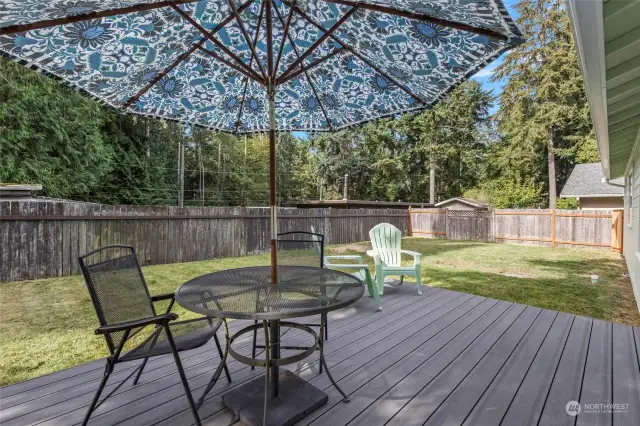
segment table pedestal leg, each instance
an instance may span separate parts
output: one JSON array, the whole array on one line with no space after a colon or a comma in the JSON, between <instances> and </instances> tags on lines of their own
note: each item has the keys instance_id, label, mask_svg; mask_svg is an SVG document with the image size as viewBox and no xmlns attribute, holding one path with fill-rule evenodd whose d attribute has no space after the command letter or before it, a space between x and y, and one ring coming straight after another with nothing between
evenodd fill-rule
<instances>
[{"instance_id":1,"label":"table pedestal leg","mask_svg":"<svg viewBox=\"0 0 640 426\"><path fill-rule=\"evenodd\" d=\"M258 377L222 395L222 402L242 421L251 426L291 426L328 402L328 395L290 371L285 370L280 374L278 366L273 366L273 360L280 360L280 321L273 321L264 324L266 347L266 360L267 366L264 378Z\"/></svg>"},{"instance_id":2,"label":"table pedestal leg","mask_svg":"<svg viewBox=\"0 0 640 426\"><path fill-rule=\"evenodd\" d=\"M280 320L271 320L269 328L269 343L271 352L270 357L273 360L280 359ZM273 399L279 395L279 366L272 366L270 369L270 395Z\"/></svg>"}]
</instances>

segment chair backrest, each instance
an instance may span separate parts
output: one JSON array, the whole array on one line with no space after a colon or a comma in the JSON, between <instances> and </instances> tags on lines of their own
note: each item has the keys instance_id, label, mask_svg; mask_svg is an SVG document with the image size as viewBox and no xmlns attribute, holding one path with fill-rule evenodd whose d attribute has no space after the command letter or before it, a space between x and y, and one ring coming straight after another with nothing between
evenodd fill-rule
<instances>
[{"instance_id":1,"label":"chair backrest","mask_svg":"<svg viewBox=\"0 0 640 426\"><path fill-rule=\"evenodd\" d=\"M292 231L294 232L279 233L277 239L277 247L278 265L291 266L302 266L323 267L324 247L324 235L315 233L302 231Z\"/></svg>"},{"instance_id":2,"label":"chair backrest","mask_svg":"<svg viewBox=\"0 0 640 426\"><path fill-rule=\"evenodd\" d=\"M401 231L393 225L386 223L381 223L372 228L369 233L370 238L373 249L380 255L382 262L388 266L400 266L401 262L401 256L400 252L401 248Z\"/></svg>"},{"instance_id":3,"label":"chair backrest","mask_svg":"<svg viewBox=\"0 0 640 426\"><path fill-rule=\"evenodd\" d=\"M110 325L151 317L156 315L152 301L133 246L119 245L111 245L97 249L79 257L80 267L92 300L99 322L101 326ZM119 344L124 332L105 334L108 347L112 353Z\"/></svg>"}]
</instances>

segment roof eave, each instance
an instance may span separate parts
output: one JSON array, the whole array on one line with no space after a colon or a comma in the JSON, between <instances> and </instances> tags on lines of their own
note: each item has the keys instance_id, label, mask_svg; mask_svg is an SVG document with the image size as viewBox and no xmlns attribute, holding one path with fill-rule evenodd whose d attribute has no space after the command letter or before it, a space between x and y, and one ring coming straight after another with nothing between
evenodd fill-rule
<instances>
[{"instance_id":1,"label":"roof eave","mask_svg":"<svg viewBox=\"0 0 640 426\"><path fill-rule=\"evenodd\" d=\"M609 141L608 126L605 59L603 9L602 1L567 0L567 6L577 50L579 55L581 68L584 79L586 93L590 107L591 116L594 126L604 176L610 179L618 176L611 176L611 167L609 153Z\"/></svg>"},{"instance_id":2,"label":"roof eave","mask_svg":"<svg viewBox=\"0 0 640 426\"><path fill-rule=\"evenodd\" d=\"M615 198L620 197L620 198L624 197L624 196L623 192L622 194L562 194L561 193L560 198Z\"/></svg>"}]
</instances>

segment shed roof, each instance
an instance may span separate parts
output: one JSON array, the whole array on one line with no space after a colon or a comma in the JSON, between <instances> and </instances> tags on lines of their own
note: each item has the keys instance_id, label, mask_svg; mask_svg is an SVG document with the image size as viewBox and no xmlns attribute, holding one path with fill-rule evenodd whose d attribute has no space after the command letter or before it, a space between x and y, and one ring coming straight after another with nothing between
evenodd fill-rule
<instances>
[{"instance_id":1,"label":"shed roof","mask_svg":"<svg viewBox=\"0 0 640 426\"><path fill-rule=\"evenodd\" d=\"M560 198L589 197L620 196L624 195L623 181L623 178L613 180L609 184L605 179L601 164L599 163L590 163L586 164L577 164L573 170L562 190Z\"/></svg>"},{"instance_id":2,"label":"shed roof","mask_svg":"<svg viewBox=\"0 0 640 426\"><path fill-rule=\"evenodd\" d=\"M455 198L448 199L440 202L436 204L436 207L442 207L453 202L459 202L470 206L479 209L485 209L489 208L489 204L485 203L479 201L461 197L453 197Z\"/></svg>"}]
</instances>

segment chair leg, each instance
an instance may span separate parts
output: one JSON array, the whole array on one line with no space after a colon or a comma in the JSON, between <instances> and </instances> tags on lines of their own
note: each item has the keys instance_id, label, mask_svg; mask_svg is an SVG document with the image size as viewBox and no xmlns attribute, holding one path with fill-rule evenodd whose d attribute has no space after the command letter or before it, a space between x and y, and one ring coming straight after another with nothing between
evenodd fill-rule
<instances>
[{"instance_id":1,"label":"chair leg","mask_svg":"<svg viewBox=\"0 0 640 426\"><path fill-rule=\"evenodd\" d=\"M263 413L263 426L267 426L267 419L269 392L270 361L269 334L269 330L267 321L263 321L263 325L265 340L265 381Z\"/></svg>"},{"instance_id":2,"label":"chair leg","mask_svg":"<svg viewBox=\"0 0 640 426\"><path fill-rule=\"evenodd\" d=\"M401 275L400 277L400 281L399 285L402 285L403 284L404 276L405 275Z\"/></svg>"},{"instance_id":3,"label":"chair leg","mask_svg":"<svg viewBox=\"0 0 640 426\"><path fill-rule=\"evenodd\" d=\"M105 367L105 371L103 377L99 386L89 407L82 423L83 426L86 426L97 404L107 382L109 377L113 370L113 365L107 361L107 365Z\"/></svg>"},{"instance_id":4,"label":"chair leg","mask_svg":"<svg viewBox=\"0 0 640 426\"><path fill-rule=\"evenodd\" d=\"M328 337L326 323L326 314L321 314L320 323L320 332L324 337L325 338L319 340L320 350L322 353L322 346L324 345L324 341L329 338ZM321 361L319 364L319 374L323 374L323 365ZM323 326L324 323L324 328Z\"/></svg>"},{"instance_id":5,"label":"chair leg","mask_svg":"<svg viewBox=\"0 0 640 426\"><path fill-rule=\"evenodd\" d=\"M416 270L416 279L418 291L418 295L422 295L422 291L421 274L421 270L422 269L418 268Z\"/></svg>"},{"instance_id":6,"label":"chair leg","mask_svg":"<svg viewBox=\"0 0 640 426\"><path fill-rule=\"evenodd\" d=\"M320 361L321 367L323 364L327 375L330 381L343 397L343 402L347 403L351 401L348 396L338 385L335 381L330 372L324 356L324 346L322 329L326 326L326 322L323 317L323 321L321 323L321 332L319 337L320 343L319 341L320 349Z\"/></svg>"},{"instance_id":7,"label":"chair leg","mask_svg":"<svg viewBox=\"0 0 640 426\"><path fill-rule=\"evenodd\" d=\"M214 339L217 349L218 350L221 362L224 356L222 350L219 340L216 334L214 334ZM224 370L227 378L228 382L229 383L233 382L231 380L230 373L226 364L225 362L224 366Z\"/></svg>"},{"instance_id":8,"label":"chair leg","mask_svg":"<svg viewBox=\"0 0 640 426\"><path fill-rule=\"evenodd\" d=\"M171 348L174 359L184 390L186 396L195 421L197 426L201 426L201 422L188 383L174 340L171 332L168 325L165 325L165 331L167 339Z\"/></svg>"},{"instance_id":9,"label":"chair leg","mask_svg":"<svg viewBox=\"0 0 640 426\"><path fill-rule=\"evenodd\" d=\"M374 290L373 294L377 307L377 311L382 311L380 299L380 295L376 288ZM371 287L375 287L375 285L370 279L370 285Z\"/></svg>"},{"instance_id":10,"label":"chair leg","mask_svg":"<svg viewBox=\"0 0 640 426\"><path fill-rule=\"evenodd\" d=\"M384 289L384 275L382 272L382 268L376 268L376 272L374 278L375 281L377 285L378 294L383 297Z\"/></svg>"},{"instance_id":11,"label":"chair leg","mask_svg":"<svg viewBox=\"0 0 640 426\"><path fill-rule=\"evenodd\" d=\"M324 326L325 332L325 340L327 340L329 339L328 332L328 327L327 314L324 314L325 318L325 328Z\"/></svg>"},{"instance_id":12,"label":"chair leg","mask_svg":"<svg viewBox=\"0 0 640 426\"><path fill-rule=\"evenodd\" d=\"M255 359L256 355L257 337L257 328L255 328L253 334L252 354L252 359ZM254 320L254 325L256 325L258 324L258 320ZM251 366L251 371L255 370L255 366Z\"/></svg>"},{"instance_id":13,"label":"chair leg","mask_svg":"<svg viewBox=\"0 0 640 426\"><path fill-rule=\"evenodd\" d=\"M133 382L133 385L137 385L137 384L142 373L145 367L148 360L148 356L146 359L145 357Z\"/></svg>"}]
</instances>

